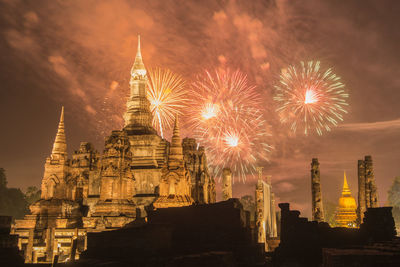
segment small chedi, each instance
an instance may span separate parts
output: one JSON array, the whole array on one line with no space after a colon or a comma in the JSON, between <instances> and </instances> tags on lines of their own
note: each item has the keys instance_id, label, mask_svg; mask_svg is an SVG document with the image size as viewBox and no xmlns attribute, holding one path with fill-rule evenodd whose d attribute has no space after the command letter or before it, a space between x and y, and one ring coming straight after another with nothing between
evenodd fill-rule
<instances>
[{"instance_id":1,"label":"small chedi","mask_svg":"<svg viewBox=\"0 0 400 267\"><path fill-rule=\"evenodd\" d=\"M59 256L59 261L78 258L80 253L86 249L87 233L118 229L133 221L147 216L148 209L187 206L193 203L214 203L216 199L215 194L215 183L208 170L206 157L203 147L198 147L195 139L187 138L182 141L179 134L179 123L176 119L171 143L159 136L152 126L152 115L150 111L150 103L146 96L147 84L147 73L142 58L139 38L137 55L131 71L130 84L130 94L124 116L125 124L123 129L114 131L105 140L104 150L102 154L98 153L90 143L82 142L78 150L73 153L72 158L68 158L64 119L64 108L62 108L60 120L51 155L47 158L41 187L42 191L41 199L30 206L31 214L20 220L16 220L13 233L18 235L18 248L23 251L26 263L52 262L55 255Z\"/></svg>"},{"instance_id":2,"label":"small chedi","mask_svg":"<svg viewBox=\"0 0 400 267\"><path fill-rule=\"evenodd\" d=\"M339 205L338 205L335 218L336 226L341 227L345 227L352 228L356 227L356 222L357 216L356 212L357 206L354 197L352 197L350 189L347 182L346 173L344 173L344 180L342 194L340 198L339 199Z\"/></svg>"},{"instance_id":3,"label":"small chedi","mask_svg":"<svg viewBox=\"0 0 400 267\"><path fill-rule=\"evenodd\" d=\"M190 190L190 180L189 173L187 173L184 164L182 142L179 135L178 118L176 117L173 131L172 142L170 147L170 151L167 163L162 169L162 172L160 184L160 195L154 203L153 202L154 207L158 208L179 207L191 205L193 201Z\"/></svg>"}]
</instances>

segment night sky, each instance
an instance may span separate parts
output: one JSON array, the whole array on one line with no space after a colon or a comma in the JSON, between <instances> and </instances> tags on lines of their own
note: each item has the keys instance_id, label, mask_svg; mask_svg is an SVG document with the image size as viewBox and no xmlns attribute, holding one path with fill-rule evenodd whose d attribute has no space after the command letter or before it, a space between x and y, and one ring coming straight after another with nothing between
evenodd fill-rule
<instances>
[{"instance_id":1,"label":"night sky","mask_svg":"<svg viewBox=\"0 0 400 267\"><path fill-rule=\"evenodd\" d=\"M278 202L290 202L306 216L310 216L311 203L310 172L311 158L318 157L320 162L323 198L336 203L340 195L345 170L354 198L357 194L357 160L371 154L373 158L380 205L386 204L387 191L395 176L400 175L400 45L400 0L327 1L167 1L66 1L40 0L34 1L0 0L0 81L0 124L1 128L0 149L0 167L5 168L10 187L40 186L45 159L50 153L56 132L61 106L65 105L65 122L69 154L78 147L80 141L90 141L102 152L104 137L113 129L120 129L127 95L130 70L136 53L137 35L141 35L143 56L146 67L166 67L183 76L190 82L200 72L225 64L234 69L241 69L262 95L265 119L270 126L271 136L267 140L274 148L270 156L270 163L264 165L264 174L272 175L273 188ZM324 66L333 68L345 84L349 94L349 112L338 127L323 135L294 135L280 123L272 97L281 69L303 60L320 60ZM254 194L255 180L249 177L246 183L234 183L234 196ZM191 134L185 130L183 136Z\"/></svg>"}]
</instances>

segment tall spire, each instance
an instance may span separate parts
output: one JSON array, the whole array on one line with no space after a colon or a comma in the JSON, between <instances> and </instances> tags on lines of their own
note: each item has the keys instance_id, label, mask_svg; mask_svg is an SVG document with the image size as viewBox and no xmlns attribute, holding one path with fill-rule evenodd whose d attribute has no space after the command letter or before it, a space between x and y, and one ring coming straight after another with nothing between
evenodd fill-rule
<instances>
[{"instance_id":1,"label":"tall spire","mask_svg":"<svg viewBox=\"0 0 400 267\"><path fill-rule=\"evenodd\" d=\"M173 134L171 142L169 157L168 164L170 166L178 166L182 164L183 164L183 159L182 142L180 136L179 123L179 119L177 114L176 113Z\"/></svg>"},{"instance_id":2,"label":"tall spire","mask_svg":"<svg viewBox=\"0 0 400 267\"><path fill-rule=\"evenodd\" d=\"M345 171L344 174L344 181L343 185L342 196L351 196L351 192L347 182L346 173Z\"/></svg>"},{"instance_id":3,"label":"tall spire","mask_svg":"<svg viewBox=\"0 0 400 267\"><path fill-rule=\"evenodd\" d=\"M53 158L55 155L59 155L66 156L67 154L67 148L65 132L64 125L64 107L63 105L61 112L61 114L57 132L54 144L53 143L52 156Z\"/></svg>"},{"instance_id":4,"label":"tall spire","mask_svg":"<svg viewBox=\"0 0 400 267\"><path fill-rule=\"evenodd\" d=\"M137 51L134 64L131 69L130 88L130 96L127 102L127 109L124 115L125 124L124 129L128 131L128 135L135 133L156 133L155 129L152 126L152 115L150 109L150 103L147 97L147 82L148 82L146 69L144 65L141 53L141 49L140 36L138 36L138 44Z\"/></svg>"},{"instance_id":5,"label":"tall spire","mask_svg":"<svg viewBox=\"0 0 400 267\"><path fill-rule=\"evenodd\" d=\"M138 35L138 40L137 53L136 57L140 57L141 59L141 52L140 39L140 35Z\"/></svg>"},{"instance_id":6,"label":"tall spire","mask_svg":"<svg viewBox=\"0 0 400 267\"><path fill-rule=\"evenodd\" d=\"M140 35L138 35L138 42L137 51L134 63L131 70L131 75L134 79L136 77L134 76L139 76L139 78L145 77L146 75L146 70L143 61L141 53L141 46L140 39Z\"/></svg>"},{"instance_id":7,"label":"tall spire","mask_svg":"<svg viewBox=\"0 0 400 267\"><path fill-rule=\"evenodd\" d=\"M176 113L174 124L173 134L172 139L172 144L173 144L181 146L180 132L179 125L179 119L177 114Z\"/></svg>"},{"instance_id":8,"label":"tall spire","mask_svg":"<svg viewBox=\"0 0 400 267\"><path fill-rule=\"evenodd\" d=\"M171 148L178 148L178 150L174 151L180 154L182 154L182 142L180 137L179 120L178 116L176 113L174 125L173 134L171 142Z\"/></svg>"}]
</instances>

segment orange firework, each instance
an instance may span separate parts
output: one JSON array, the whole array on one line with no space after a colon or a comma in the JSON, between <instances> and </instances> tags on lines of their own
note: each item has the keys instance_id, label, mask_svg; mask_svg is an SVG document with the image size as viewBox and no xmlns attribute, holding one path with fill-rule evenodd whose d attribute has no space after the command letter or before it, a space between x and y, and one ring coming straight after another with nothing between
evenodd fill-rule
<instances>
[{"instance_id":1,"label":"orange firework","mask_svg":"<svg viewBox=\"0 0 400 267\"><path fill-rule=\"evenodd\" d=\"M310 61L306 63L301 62L299 66L291 66L280 75L280 80L279 84L275 86L276 92L274 99L279 105L277 111L281 117L281 122L289 124L292 131L295 132L299 130L306 135L314 131L321 136L324 131L329 131L338 124L338 122L343 120L343 114L348 112L345 109L348 105L346 101L349 96L345 89L344 84L340 81L340 77L333 73L331 68L324 71L321 70L320 61Z\"/></svg>"},{"instance_id":2,"label":"orange firework","mask_svg":"<svg viewBox=\"0 0 400 267\"><path fill-rule=\"evenodd\" d=\"M224 70L219 69L212 72L207 71L202 75L198 76L192 87L191 94L193 96L190 101L190 120L194 135L206 149L211 167L215 176L220 176L222 169L226 167L230 168L237 179L245 181L247 175L255 173L257 164L261 161L267 160L267 155L270 147L265 141L267 135L267 127L262 114L259 109L260 101L260 97L253 85L249 84L246 76L238 70L233 72L228 69Z\"/></svg>"},{"instance_id":3,"label":"orange firework","mask_svg":"<svg viewBox=\"0 0 400 267\"><path fill-rule=\"evenodd\" d=\"M182 110L187 106L187 92L185 88L185 82L182 77L167 69L156 68L154 69L149 69L148 76L149 77L148 84L147 96L150 102L150 108L153 115L153 125L164 139L164 130L169 130L172 126L176 114L182 114Z\"/></svg>"}]
</instances>

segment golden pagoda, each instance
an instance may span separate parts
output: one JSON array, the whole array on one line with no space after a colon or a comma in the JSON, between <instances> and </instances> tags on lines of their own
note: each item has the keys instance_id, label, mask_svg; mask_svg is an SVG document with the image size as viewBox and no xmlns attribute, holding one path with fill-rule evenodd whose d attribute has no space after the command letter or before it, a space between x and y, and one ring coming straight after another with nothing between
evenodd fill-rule
<instances>
[{"instance_id":1,"label":"golden pagoda","mask_svg":"<svg viewBox=\"0 0 400 267\"><path fill-rule=\"evenodd\" d=\"M346 177L346 173L344 173L344 182L343 186L342 195L339 200L339 205L336 212L336 218L335 216L336 226L338 227L356 228L356 224L355 222L357 217L356 212L357 207L355 199L352 197L350 189L348 185Z\"/></svg>"}]
</instances>

